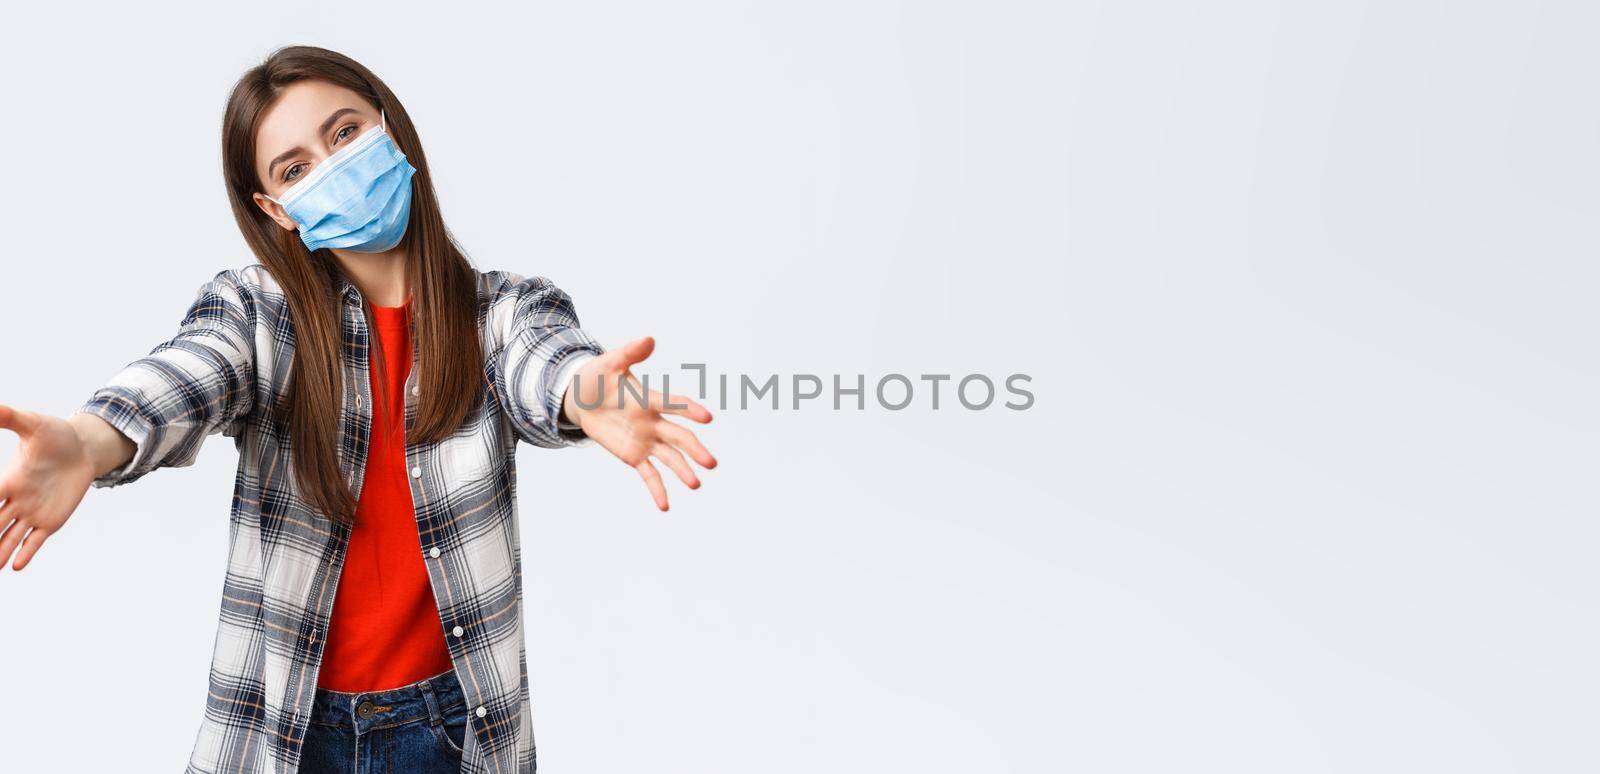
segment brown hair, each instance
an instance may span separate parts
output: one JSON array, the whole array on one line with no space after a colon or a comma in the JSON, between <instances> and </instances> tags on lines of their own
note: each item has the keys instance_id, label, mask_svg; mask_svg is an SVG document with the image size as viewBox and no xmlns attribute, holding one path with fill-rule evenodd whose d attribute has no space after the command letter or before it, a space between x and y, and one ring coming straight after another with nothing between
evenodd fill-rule
<instances>
[{"instance_id":1,"label":"brown hair","mask_svg":"<svg viewBox=\"0 0 1600 774\"><path fill-rule=\"evenodd\" d=\"M256 171L256 131L259 120L287 85L306 79L323 80L357 92L386 114L387 130L415 170L408 226L401 243L406 249L420 396L410 442L438 442L458 429L482 396L483 380L477 313L477 273L444 225L422 146L404 107L384 82L355 60L331 50L306 45L280 48L243 74L228 97L222 128L223 169L233 214L251 250L284 290L295 333L295 345L284 406L276 407L289 425L294 473L306 499L332 519L353 525L357 498L340 474L335 444L343 401L341 268L328 249L308 250L295 233L279 226L253 203L252 192L266 190ZM374 343L370 302L363 302L370 340Z\"/></svg>"}]
</instances>

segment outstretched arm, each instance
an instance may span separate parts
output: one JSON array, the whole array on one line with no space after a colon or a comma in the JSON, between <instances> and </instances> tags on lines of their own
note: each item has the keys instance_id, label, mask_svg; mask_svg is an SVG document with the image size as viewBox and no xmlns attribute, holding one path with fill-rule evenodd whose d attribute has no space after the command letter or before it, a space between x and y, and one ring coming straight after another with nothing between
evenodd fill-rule
<instances>
[{"instance_id":1,"label":"outstretched arm","mask_svg":"<svg viewBox=\"0 0 1600 774\"><path fill-rule=\"evenodd\" d=\"M241 420L253 407L254 371L252 328L236 272L226 270L201 286L175 337L155 347L150 354L127 365L88 398L69 419L0 405L0 427L16 432L21 444L0 481L0 563L16 555L13 569L22 570L43 542L63 526L90 487L107 487L132 482L155 468L191 465L205 436L221 431L238 432Z\"/></svg>"},{"instance_id":2,"label":"outstretched arm","mask_svg":"<svg viewBox=\"0 0 1600 774\"><path fill-rule=\"evenodd\" d=\"M82 403L77 411L96 415L133 441L137 450L125 464L99 476L91 483L96 488L130 483L159 468L192 465L205 438L218 432L237 436L255 403L254 299L249 297L237 270L224 270L200 286L175 335L119 371Z\"/></svg>"},{"instance_id":3,"label":"outstretched arm","mask_svg":"<svg viewBox=\"0 0 1600 774\"><path fill-rule=\"evenodd\" d=\"M562 414L562 399L566 385L579 365L605 352L601 345L581 329L571 298L546 278L507 274L507 283L492 302L491 313L498 347L495 352L495 392L517 438L530 445L553 448L575 445L585 441L584 433Z\"/></svg>"},{"instance_id":4,"label":"outstretched arm","mask_svg":"<svg viewBox=\"0 0 1600 774\"><path fill-rule=\"evenodd\" d=\"M644 480L658 508L669 509L661 477L649 458L664 462L689 488L698 488L700 482L684 458L685 454L706 469L717 463L691 431L664 418L665 413L702 423L711 421L710 411L685 397L644 390L628 368L647 358L655 345L649 336L608 352L581 329L570 297L545 278L509 275L509 282L494 302L501 347L497 353L496 390L520 440L539 446L556 447L594 441L635 470Z\"/></svg>"}]
</instances>

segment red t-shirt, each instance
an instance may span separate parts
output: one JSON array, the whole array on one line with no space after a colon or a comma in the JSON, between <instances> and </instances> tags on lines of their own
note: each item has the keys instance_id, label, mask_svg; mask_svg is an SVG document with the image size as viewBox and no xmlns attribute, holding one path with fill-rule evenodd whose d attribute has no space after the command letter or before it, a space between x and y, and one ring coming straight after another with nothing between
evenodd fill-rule
<instances>
[{"instance_id":1,"label":"red t-shirt","mask_svg":"<svg viewBox=\"0 0 1600 774\"><path fill-rule=\"evenodd\" d=\"M404 425L404 387L412 361L410 323L411 301L399 307L372 306L376 333L381 339L385 369L381 376L375 362L370 369L373 423L365 472L346 560L339 580L317 683L320 688L348 692L367 692L403 686L443 672L453 666L424 560L406 471ZM390 396L387 412L382 398Z\"/></svg>"}]
</instances>

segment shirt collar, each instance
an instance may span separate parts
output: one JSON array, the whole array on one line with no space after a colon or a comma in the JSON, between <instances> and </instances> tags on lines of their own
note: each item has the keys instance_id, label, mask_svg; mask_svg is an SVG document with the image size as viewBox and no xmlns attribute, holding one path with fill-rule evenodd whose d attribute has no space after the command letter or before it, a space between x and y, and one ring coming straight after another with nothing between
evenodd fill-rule
<instances>
[{"instance_id":1,"label":"shirt collar","mask_svg":"<svg viewBox=\"0 0 1600 774\"><path fill-rule=\"evenodd\" d=\"M345 303L351 304L357 306L361 306L362 298L359 290L356 286L348 277L341 273L338 275L341 288L341 297Z\"/></svg>"}]
</instances>

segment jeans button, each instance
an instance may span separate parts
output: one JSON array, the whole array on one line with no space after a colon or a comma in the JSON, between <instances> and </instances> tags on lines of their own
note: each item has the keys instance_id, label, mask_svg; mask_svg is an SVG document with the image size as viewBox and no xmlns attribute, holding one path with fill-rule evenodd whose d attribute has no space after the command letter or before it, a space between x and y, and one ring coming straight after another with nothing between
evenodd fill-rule
<instances>
[{"instance_id":1,"label":"jeans button","mask_svg":"<svg viewBox=\"0 0 1600 774\"><path fill-rule=\"evenodd\" d=\"M357 714L364 719L370 718L374 713L374 709L373 704L369 701L363 701L358 705Z\"/></svg>"}]
</instances>

